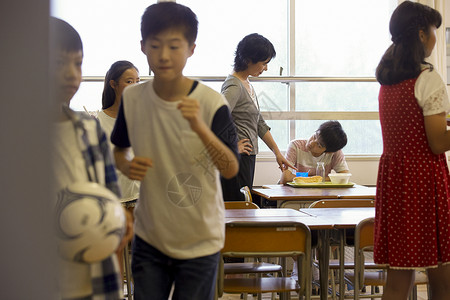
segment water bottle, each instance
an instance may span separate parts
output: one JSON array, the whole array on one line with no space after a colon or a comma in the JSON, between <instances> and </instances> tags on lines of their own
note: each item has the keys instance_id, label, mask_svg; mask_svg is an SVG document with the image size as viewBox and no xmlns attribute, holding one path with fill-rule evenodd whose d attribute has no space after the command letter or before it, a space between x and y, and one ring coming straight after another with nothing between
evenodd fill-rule
<instances>
[{"instance_id":1,"label":"water bottle","mask_svg":"<svg viewBox=\"0 0 450 300\"><path fill-rule=\"evenodd\" d=\"M316 171L316 175L318 176L322 176L322 181L325 181L325 171L324 162L317 162Z\"/></svg>"}]
</instances>

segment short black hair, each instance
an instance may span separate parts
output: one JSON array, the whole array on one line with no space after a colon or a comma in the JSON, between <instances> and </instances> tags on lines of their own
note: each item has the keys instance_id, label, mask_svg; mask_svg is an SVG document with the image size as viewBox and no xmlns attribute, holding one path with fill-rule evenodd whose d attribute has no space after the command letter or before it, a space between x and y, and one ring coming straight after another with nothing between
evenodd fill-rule
<instances>
[{"instance_id":1,"label":"short black hair","mask_svg":"<svg viewBox=\"0 0 450 300\"><path fill-rule=\"evenodd\" d=\"M143 15L141 22L141 35L143 41L158 34L163 31L169 29L178 29L182 31L186 39L190 45L194 44L197 37L198 29L198 22L197 17L191 9L183 5L172 2L160 2L147 7Z\"/></svg>"},{"instance_id":2,"label":"short black hair","mask_svg":"<svg viewBox=\"0 0 450 300\"><path fill-rule=\"evenodd\" d=\"M326 148L325 152L335 152L342 149L347 143L347 136L339 122L334 120L330 120L321 124L316 132L317 132L319 138L319 142Z\"/></svg>"},{"instance_id":3,"label":"short black hair","mask_svg":"<svg viewBox=\"0 0 450 300\"><path fill-rule=\"evenodd\" d=\"M80 51L83 52L83 46L81 38L77 31L68 23L60 19L54 17L50 17L49 23L50 33L50 42L52 47L56 50L60 50L66 52L76 52Z\"/></svg>"},{"instance_id":4,"label":"short black hair","mask_svg":"<svg viewBox=\"0 0 450 300\"><path fill-rule=\"evenodd\" d=\"M261 35L256 33L252 33L244 37L238 44L237 48L235 52L234 67L234 71L238 72L243 71L247 69L249 63L256 63L264 61L269 60L269 61L276 56L276 52L272 43L268 39Z\"/></svg>"},{"instance_id":5,"label":"short black hair","mask_svg":"<svg viewBox=\"0 0 450 300\"><path fill-rule=\"evenodd\" d=\"M125 60L121 60L116 62L112 64L109 70L107 71L104 82L104 87L102 95L102 109L106 109L110 107L114 104L116 96L115 91L110 84L110 80L117 82L122 75L126 70L134 68L137 72L139 70L130 62Z\"/></svg>"}]
</instances>

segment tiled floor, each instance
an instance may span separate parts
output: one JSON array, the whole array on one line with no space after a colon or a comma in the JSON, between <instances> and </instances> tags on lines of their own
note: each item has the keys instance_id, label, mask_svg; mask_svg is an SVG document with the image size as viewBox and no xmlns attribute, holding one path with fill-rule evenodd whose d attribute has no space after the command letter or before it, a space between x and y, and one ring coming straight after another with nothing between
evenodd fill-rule
<instances>
[{"instance_id":1,"label":"tiled floor","mask_svg":"<svg viewBox=\"0 0 450 300\"><path fill-rule=\"evenodd\" d=\"M418 287L418 291L417 300L428 300L426 286L422 285ZM223 297L219 298L221 300L241 300L241 299L240 295L236 294L224 294ZM271 294L267 293L268 294L263 294L262 298L263 300L267 300L271 299ZM255 296L255 298L251 295L247 296L247 300L253 300L257 299ZM295 300L296 296L294 292L291 297L291 299ZM319 297L317 296L312 299L316 299ZM328 298L331 299L331 296ZM374 298L377 299L381 299L379 298ZM126 295L126 291L125 289L125 293Z\"/></svg>"},{"instance_id":2,"label":"tiled floor","mask_svg":"<svg viewBox=\"0 0 450 300\"><path fill-rule=\"evenodd\" d=\"M419 286L418 287L418 291L417 300L428 300L426 287L425 285L421 285ZM241 300L240 295L232 294L224 294L223 297L219 298L221 300ZM271 299L271 294L263 294L262 300L267 300ZM248 300L252 300L257 299L255 296L255 298L250 295L249 295L247 299ZM292 294L291 299L297 299L295 295L296 294ZM318 298L317 296L312 299ZM380 298L374 298L377 299L382 299ZM331 296L328 298L331 299Z\"/></svg>"}]
</instances>

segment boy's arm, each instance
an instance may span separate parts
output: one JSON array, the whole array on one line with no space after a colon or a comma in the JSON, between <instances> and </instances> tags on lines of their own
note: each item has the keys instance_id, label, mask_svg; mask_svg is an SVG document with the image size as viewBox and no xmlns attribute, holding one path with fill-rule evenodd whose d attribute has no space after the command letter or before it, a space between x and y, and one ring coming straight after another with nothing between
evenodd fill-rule
<instances>
[{"instance_id":1,"label":"boy's arm","mask_svg":"<svg viewBox=\"0 0 450 300\"><path fill-rule=\"evenodd\" d=\"M114 155L116 166L124 175L133 180L137 180L141 181L144 177L148 168L152 166L152 162L151 159L143 157L136 157L132 158L130 144L125 116L124 111L123 100L122 100L117 117L114 128L111 135L111 142L115 145L114 150Z\"/></svg>"},{"instance_id":2,"label":"boy's arm","mask_svg":"<svg viewBox=\"0 0 450 300\"><path fill-rule=\"evenodd\" d=\"M218 169L220 173L224 178L229 179L235 176L239 169L238 159L231 149L224 144L205 123L200 116L200 106L197 100L187 97L183 97L177 108L181 111L184 118L189 121L191 129L198 134L206 148L213 162Z\"/></svg>"},{"instance_id":3,"label":"boy's arm","mask_svg":"<svg viewBox=\"0 0 450 300\"><path fill-rule=\"evenodd\" d=\"M130 179L142 181L149 167L152 167L152 160L149 158L136 156L130 160L131 156L130 147L124 148L119 147L115 146L114 149L114 156L116 163L117 168L126 176Z\"/></svg>"}]
</instances>

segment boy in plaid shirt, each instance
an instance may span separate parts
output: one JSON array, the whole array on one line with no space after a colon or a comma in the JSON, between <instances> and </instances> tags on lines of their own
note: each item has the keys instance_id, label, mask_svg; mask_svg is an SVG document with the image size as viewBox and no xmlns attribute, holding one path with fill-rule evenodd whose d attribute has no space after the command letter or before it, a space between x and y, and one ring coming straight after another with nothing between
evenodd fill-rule
<instances>
[{"instance_id":1,"label":"boy in plaid shirt","mask_svg":"<svg viewBox=\"0 0 450 300\"><path fill-rule=\"evenodd\" d=\"M113 160L106 137L97 120L84 113L72 111L69 107L70 101L79 88L81 81L81 68L83 57L83 50L80 36L72 26L62 20L50 18L50 27L54 64L54 73L55 79L53 89L54 97L58 104L59 109L54 127L53 165L55 194L72 183L80 181L87 181L96 182L105 186L118 196L120 196ZM102 261L90 264L59 259L59 287L62 299L109 299L114 300L122 298L122 286L119 266L116 255L112 255ZM132 224L127 220L127 233L119 247L122 249L132 234Z\"/></svg>"}]
</instances>

